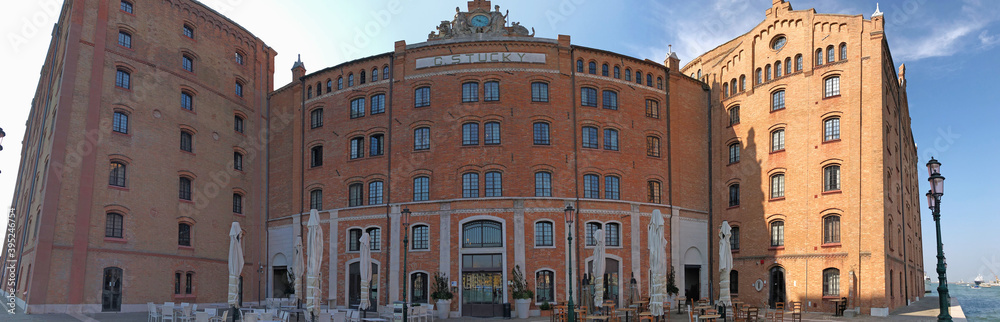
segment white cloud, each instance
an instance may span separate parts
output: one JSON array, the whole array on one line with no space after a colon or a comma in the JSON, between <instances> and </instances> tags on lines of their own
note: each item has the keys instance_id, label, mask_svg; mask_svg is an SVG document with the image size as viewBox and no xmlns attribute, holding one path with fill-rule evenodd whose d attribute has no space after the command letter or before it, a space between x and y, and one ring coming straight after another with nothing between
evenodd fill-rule
<instances>
[{"instance_id":1,"label":"white cloud","mask_svg":"<svg viewBox=\"0 0 1000 322\"><path fill-rule=\"evenodd\" d=\"M913 61L936 57L946 57L978 48L988 48L1000 42L1000 37L995 35L991 36L983 29L1000 18L1000 11L992 5L987 5L978 0L965 0L962 4L956 18L943 22L932 19L913 19L914 23L918 21L923 25L909 28L904 24L900 31L914 35L913 37L904 36L899 38L898 45L893 46L893 51L898 59L904 61ZM972 38L978 31L978 44Z\"/></svg>"},{"instance_id":2,"label":"white cloud","mask_svg":"<svg viewBox=\"0 0 1000 322\"><path fill-rule=\"evenodd\" d=\"M989 35L987 30L983 30L978 37L983 48L990 48L999 43L1000 43L1000 35Z\"/></svg>"}]
</instances>

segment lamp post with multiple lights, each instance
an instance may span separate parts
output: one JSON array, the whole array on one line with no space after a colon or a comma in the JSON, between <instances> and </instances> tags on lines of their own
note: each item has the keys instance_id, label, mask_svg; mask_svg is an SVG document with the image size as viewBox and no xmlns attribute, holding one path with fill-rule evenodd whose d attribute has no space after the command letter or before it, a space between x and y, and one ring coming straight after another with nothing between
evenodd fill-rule
<instances>
[{"instance_id":1,"label":"lamp post with multiple lights","mask_svg":"<svg viewBox=\"0 0 1000 322\"><path fill-rule=\"evenodd\" d=\"M408 258L408 237L411 211L407 208L404 208L401 213L402 221L404 228L404 237L403 241L404 247L404 260L403 265L404 281L408 281L407 262ZM408 321L408 304L407 291L408 285L403 286L403 312L402 321Z\"/></svg>"},{"instance_id":2,"label":"lamp post with multiple lights","mask_svg":"<svg viewBox=\"0 0 1000 322\"><path fill-rule=\"evenodd\" d=\"M568 225L567 235L568 237L568 245L567 252L569 256L569 262L567 266L568 267L570 280L569 286L568 311L568 317L567 321L576 321L573 299L573 284L575 284L573 277L572 252L573 248L572 239L572 228L575 217L575 209L570 205L565 208L564 212L565 220Z\"/></svg>"},{"instance_id":3,"label":"lamp post with multiple lights","mask_svg":"<svg viewBox=\"0 0 1000 322\"><path fill-rule=\"evenodd\" d=\"M932 210L933 218L936 227L937 247L937 266L936 270L939 278L939 284L938 288L939 298L940 312L938 316L938 321L952 321L949 311L950 307L950 301L947 283L946 270L947 266L943 248L940 221L940 208L941 198L944 193L944 183L945 178L940 174L940 169L941 163L933 158L927 164L929 177L930 189L926 195L929 208Z\"/></svg>"}]
</instances>

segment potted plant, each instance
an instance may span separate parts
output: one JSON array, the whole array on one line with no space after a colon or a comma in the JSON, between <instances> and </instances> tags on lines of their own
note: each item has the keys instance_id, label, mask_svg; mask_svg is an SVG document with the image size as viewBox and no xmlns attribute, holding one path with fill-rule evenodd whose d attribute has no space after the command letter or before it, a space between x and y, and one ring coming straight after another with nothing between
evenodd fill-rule
<instances>
[{"instance_id":1,"label":"potted plant","mask_svg":"<svg viewBox=\"0 0 1000 322\"><path fill-rule=\"evenodd\" d=\"M675 278L675 272L672 268L668 275L667 280L666 290L668 294L668 303L673 302L674 297L679 293L679 289L676 285ZM678 313L680 313L680 303L678 303ZM669 311L669 305L668 308Z\"/></svg>"},{"instance_id":2,"label":"potted plant","mask_svg":"<svg viewBox=\"0 0 1000 322\"><path fill-rule=\"evenodd\" d=\"M538 307L541 311L541 316L551 316L551 311L552 307L550 303L546 300Z\"/></svg>"},{"instance_id":3,"label":"potted plant","mask_svg":"<svg viewBox=\"0 0 1000 322\"><path fill-rule=\"evenodd\" d=\"M518 318L523 319L527 319L529 316L529 310L533 293L532 291L528 289L526 282L518 264L512 269L511 289L515 304Z\"/></svg>"},{"instance_id":4,"label":"potted plant","mask_svg":"<svg viewBox=\"0 0 1000 322\"><path fill-rule=\"evenodd\" d=\"M451 300L453 296L449 287L449 280L446 274L442 272L437 272L434 277L433 290L431 297L436 300L437 315L439 319L446 319L449 317Z\"/></svg>"}]
</instances>

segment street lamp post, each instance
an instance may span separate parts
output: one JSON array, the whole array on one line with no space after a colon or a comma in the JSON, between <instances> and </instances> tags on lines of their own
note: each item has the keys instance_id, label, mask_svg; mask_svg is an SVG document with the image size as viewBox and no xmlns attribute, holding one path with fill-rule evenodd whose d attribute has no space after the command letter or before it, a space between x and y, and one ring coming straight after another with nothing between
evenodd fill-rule
<instances>
[{"instance_id":1,"label":"street lamp post","mask_svg":"<svg viewBox=\"0 0 1000 322\"><path fill-rule=\"evenodd\" d=\"M411 212L408 208L404 208L401 213L402 217L402 223L404 227L404 237L403 241L404 245L404 258L403 267L404 279L405 283L409 284L408 279L407 265L408 249L408 228L410 224L410 218ZM409 285L404 285L403 290L403 312L402 321L408 321L408 306L407 289Z\"/></svg>"},{"instance_id":2,"label":"street lamp post","mask_svg":"<svg viewBox=\"0 0 1000 322\"><path fill-rule=\"evenodd\" d=\"M568 310L568 317L567 321L576 321L573 299L573 284L575 284L573 277L572 252L573 254L572 233L572 226L575 218L575 209L570 205L565 208L564 212L565 220L568 225L567 235L568 245L567 252L568 250L569 261L567 266L569 271L569 278L570 282L569 285Z\"/></svg>"},{"instance_id":3,"label":"street lamp post","mask_svg":"<svg viewBox=\"0 0 1000 322\"><path fill-rule=\"evenodd\" d=\"M261 306L261 279L264 272L264 268L262 264L263 263L259 263L258 274L258 306ZM265 309L266 311L266 306Z\"/></svg>"},{"instance_id":4,"label":"street lamp post","mask_svg":"<svg viewBox=\"0 0 1000 322\"><path fill-rule=\"evenodd\" d=\"M944 183L945 178L940 174L940 169L941 163L933 158L927 163L929 177L928 179L931 188L926 195L929 207L933 213L933 220L935 221L937 242L937 266L936 270L939 278L939 284L938 288L939 298L940 312L938 316L938 321L952 321L949 311L950 307L950 300L947 283L946 270L947 266L943 248L940 221L940 207L941 199L944 193Z\"/></svg>"}]
</instances>

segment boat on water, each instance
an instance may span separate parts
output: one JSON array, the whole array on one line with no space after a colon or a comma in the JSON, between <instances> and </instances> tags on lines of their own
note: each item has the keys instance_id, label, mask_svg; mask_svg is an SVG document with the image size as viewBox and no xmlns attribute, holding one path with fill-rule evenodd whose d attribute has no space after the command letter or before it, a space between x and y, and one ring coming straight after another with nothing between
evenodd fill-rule
<instances>
[{"instance_id":1,"label":"boat on water","mask_svg":"<svg viewBox=\"0 0 1000 322\"><path fill-rule=\"evenodd\" d=\"M973 280L974 284L972 287L972 289L980 289L981 285L984 281L984 279L982 275L980 274Z\"/></svg>"}]
</instances>

